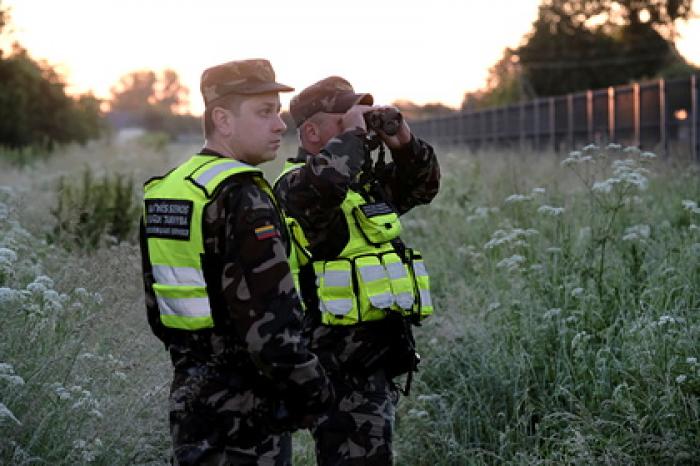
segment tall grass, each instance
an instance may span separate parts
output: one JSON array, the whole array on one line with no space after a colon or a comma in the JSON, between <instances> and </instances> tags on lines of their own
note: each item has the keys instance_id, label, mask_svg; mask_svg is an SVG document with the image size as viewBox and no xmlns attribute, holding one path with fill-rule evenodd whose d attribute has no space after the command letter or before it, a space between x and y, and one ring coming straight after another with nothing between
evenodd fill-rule
<instances>
[{"instance_id":1,"label":"tall grass","mask_svg":"<svg viewBox=\"0 0 700 466\"><path fill-rule=\"evenodd\" d=\"M444 184L432 205L418 208L405 217L405 241L422 249L432 275L436 314L416 331L423 360L410 397L400 400L395 446L398 465L539 464L697 464L700 453L698 393L700 389L700 321L697 314L700 300L700 174L695 166L673 168L634 150L589 147L562 160L552 155L447 153L441 156ZM0 464L163 464L168 462L167 395L171 369L166 352L146 327L136 245L101 241L93 251L66 250L41 239L56 226L47 220L58 202L52 190L60 176L79 177L86 165L98 175L120 173L139 182L169 169L197 149L181 147L156 148L110 145L74 149L27 168L7 168L0 177L5 186L0 192L0 435ZM313 465L313 447L308 433L295 434L295 464ZM282 160L265 172L273 180Z\"/></svg>"},{"instance_id":2,"label":"tall grass","mask_svg":"<svg viewBox=\"0 0 700 466\"><path fill-rule=\"evenodd\" d=\"M680 172L652 162L652 154L612 146L602 149L590 145L562 162L506 159L517 171L502 165L499 175L482 177L483 159L457 158L448 163L442 193L431 208L423 208L408 221L408 235L423 245L434 278L437 307L442 316L421 334L426 353L414 395L401 404L398 437L399 464L696 464L700 455L700 413L698 403L700 388L700 231L700 181L696 167Z\"/></svg>"}]
</instances>

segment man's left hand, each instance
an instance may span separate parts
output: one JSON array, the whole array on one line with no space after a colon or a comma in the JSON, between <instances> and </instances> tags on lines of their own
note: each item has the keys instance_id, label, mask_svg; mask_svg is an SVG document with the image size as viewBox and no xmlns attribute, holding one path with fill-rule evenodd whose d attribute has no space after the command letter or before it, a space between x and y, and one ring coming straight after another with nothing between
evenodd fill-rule
<instances>
[{"instance_id":1,"label":"man's left hand","mask_svg":"<svg viewBox=\"0 0 700 466\"><path fill-rule=\"evenodd\" d=\"M393 150L398 149L411 141L411 133L410 128L407 123L405 117L404 117L398 132L394 135L390 136L381 131L377 131L380 137L389 148ZM374 107L376 108L390 108L399 111L396 107L390 106Z\"/></svg>"}]
</instances>

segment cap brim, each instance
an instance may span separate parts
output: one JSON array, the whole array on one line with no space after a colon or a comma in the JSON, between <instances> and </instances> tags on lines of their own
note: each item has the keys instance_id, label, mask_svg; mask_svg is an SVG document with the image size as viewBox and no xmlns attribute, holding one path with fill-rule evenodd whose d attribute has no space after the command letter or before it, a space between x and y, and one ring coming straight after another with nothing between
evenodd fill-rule
<instances>
[{"instance_id":1,"label":"cap brim","mask_svg":"<svg viewBox=\"0 0 700 466\"><path fill-rule=\"evenodd\" d=\"M359 104L368 105L373 105L373 96L367 93L357 94L353 92L348 92L339 95L336 99L335 105L332 113L345 113L352 107Z\"/></svg>"},{"instance_id":2,"label":"cap brim","mask_svg":"<svg viewBox=\"0 0 700 466\"><path fill-rule=\"evenodd\" d=\"M248 95L261 94L273 92L293 92L294 88L279 83L273 82L268 83L261 83L251 84L251 85L235 91L233 93Z\"/></svg>"}]
</instances>

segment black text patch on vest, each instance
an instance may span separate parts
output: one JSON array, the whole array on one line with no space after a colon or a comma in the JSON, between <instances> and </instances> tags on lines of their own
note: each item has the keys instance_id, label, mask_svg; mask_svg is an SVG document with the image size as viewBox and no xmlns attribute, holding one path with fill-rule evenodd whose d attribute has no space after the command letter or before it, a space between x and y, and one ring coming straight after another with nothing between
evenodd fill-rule
<instances>
[{"instance_id":1,"label":"black text patch on vest","mask_svg":"<svg viewBox=\"0 0 700 466\"><path fill-rule=\"evenodd\" d=\"M381 215L390 214L394 212L392 208L388 204L384 202L378 202L380 203L368 204L360 205L359 207L365 215L365 216L369 218L375 216Z\"/></svg>"},{"instance_id":2,"label":"black text patch on vest","mask_svg":"<svg viewBox=\"0 0 700 466\"><path fill-rule=\"evenodd\" d=\"M145 202L146 213L145 226L147 237L180 240L189 240L190 236L191 222L193 207L193 202L188 200L164 199L146 199Z\"/></svg>"}]
</instances>

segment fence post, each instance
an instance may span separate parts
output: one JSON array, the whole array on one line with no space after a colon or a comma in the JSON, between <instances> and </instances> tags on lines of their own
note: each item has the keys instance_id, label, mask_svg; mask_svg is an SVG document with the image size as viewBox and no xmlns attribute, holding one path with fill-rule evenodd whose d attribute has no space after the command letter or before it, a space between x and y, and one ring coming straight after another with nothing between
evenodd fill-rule
<instances>
[{"instance_id":1,"label":"fence post","mask_svg":"<svg viewBox=\"0 0 700 466\"><path fill-rule=\"evenodd\" d=\"M573 98L573 94L568 94L567 97L567 141L568 139L569 150L574 150L574 117Z\"/></svg>"},{"instance_id":2,"label":"fence post","mask_svg":"<svg viewBox=\"0 0 700 466\"><path fill-rule=\"evenodd\" d=\"M698 146L698 99L697 76L692 74L691 79L691 150L692 157L696 159L696 161L700 161L700 149Z\"/></svg>"},{"instance_id":3,"label":"fence post","mask_svg":"<svg viewBox=\"0 0 700 466\"><path fill-rule=\"evenodd\" d=\"M532 103L533 107L534 106L533 110L534 114L533 115L534 124L533 139L533 151L539 151L540 129L540 122L539 113L540 99L535 99Z\"/></svg>"},{"instance_id":4,"label":"fence post","mask_svg":"<svg viewBox=\"0 0 700 466\"><path fill-rule=\"evenodd\" d=\"M555 98L550 96L549 101L550 125L550 133L552 149L555 153L557 151L556 130L556 123L555 116L556 118L555 102Z\"/></svg>"},{"instance_id":5,"label":"fence post","mask_svg":"<svg viewBox=\"0 0 700 466\"><path fill-rule=\"evenodd\" d=\"M612 86L608 88L608 136L610 142L615 142L615 90Z\"/></svg>"},{"instance_id":6,"label":"fence post","mask_svg":"<svg viewBox=\"0 0 700 466\"><path fill-rule=\"evenodd\" d=\"M640 85L636 81L633 85L633 116L634 138L634 146L639 148L641 145L641 141L640 126L641 122L640 111Z\"/></svg>"},{"instance_id":7,"label":"fence post","mask_svg":"<svg viewBox=\"0 0 700 466\"><path fill-rule=\"evenodd\" d=\"M666 94L666 84L665 79L659 79L659 107L660 143L664 158L668 158L669 154L668 147L668 118Z\"/></svg>"},{"instance_id":8,"label":"fence post","mask_svg":"<svg viewBox=\"0 0 700 466\"><path fill-rule=\"evenodd\" d=\"M519 106L519 141L520 151L524 151L525 147L525 102L521 99Z\"/></svg>"},{"instance_id":9,"label":"fence post","mask_svg":"<svg viewBox=\"0 0 700 466\"><path fill-rule=\"evenodd\" d=\"M586 104L587 126L587 134L588 144L594 143L593 126L594 126L593 101L593 90L588 90L586 94L587 100Z\"/></svg>"}]
</instances>

